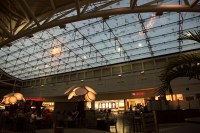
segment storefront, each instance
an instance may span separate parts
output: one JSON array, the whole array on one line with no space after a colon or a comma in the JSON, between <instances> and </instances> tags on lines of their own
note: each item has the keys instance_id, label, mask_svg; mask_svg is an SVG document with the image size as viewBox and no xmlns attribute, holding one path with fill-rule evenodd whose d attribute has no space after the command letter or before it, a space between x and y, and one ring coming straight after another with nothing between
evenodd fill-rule
<instances>
[{"instance_id":1,"label":"storefront","mask_svg":"<svg viewBox=\"0 0 200 133\"><path fill-rule=\"evenodd\" d=\"M5 110L5 105L0 105L0 110Z\"/></svg>"},{"instance_id":2,"label":"storefront","mask_svg":"<svg viewBox=\"0 0 200 133\"><path fill-rule=\"evenodd\" d=\"M130 111L130 106L133 111L135 110L135 106L138 104L139 104L143 106L145 105L145 101L144 98L136 98L134 99L125 99L113 100L109 100L95 101L95 110L103 111L109 109L111 109L111 111L116 113L117 114L124 113L126 111Z\"/></svg>"},{"instance_id":3,"label":"storefront","mask_svg":"<svg viewBox=\"0 0 200 133\"><path fill-rule=\"evenodd\" d=\"M109 109L111 109L111 111L117 113L117 114L123 112L124 110L125 105L124 104L124 100L122 99L118 100L109 100L95 101L95 110L103 111Z\"/></svg>"},{"instance_id":4,"label":"storefront","mask_svg":"<svg viewBox=\"0 0 200 133\"><path fill-rule=\"evenodd\" d=\"M54 111L54 107L55 103L53 102L44 102L43 101L42 106L45 110L50 110L48 111L52 112Z\"/></svg>"}]
</instances>

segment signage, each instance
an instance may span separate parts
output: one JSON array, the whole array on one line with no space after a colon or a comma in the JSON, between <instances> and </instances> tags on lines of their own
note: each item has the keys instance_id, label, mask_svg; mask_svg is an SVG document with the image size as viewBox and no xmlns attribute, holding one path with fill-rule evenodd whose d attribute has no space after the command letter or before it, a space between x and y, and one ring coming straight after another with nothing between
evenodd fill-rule
<instances>
[{"instance_id":1,"label":"signage","mask_svg":"<svg viewBox=\"0 0 200 133\"><path fill-rule=\"evenodd\" d=\"M135 92L131 94L134 96L143 96L144 94L144 92Z\"/></svg>"},{"instance_id":2,"label":"signage","mask_svg":"<svg viewBox=\"0 0 200 133\"><path fill-rule=\"evenodd\" d=\"M25 98L25 100L38 101L44 101L46 99L44 98Z\"/></svg>"},{"instance_id":3,"label":"signage","mask_svg":"<svg viewBox=\"0 0 200 133\"><path fill-rule=\"evenodd\" d=\"M104 103L99 103L99 108L103 109L112 108L116 108L116 103L114 102L108 102Z\"/></svg>"},{"instance_id":4,"label":"signage","mask_svg":"<svg viewBox=\"0 0 200 133\"><path fill-rule=\"evenodd\" d=\"M43 102L42 105L45 106L54 106L54 102Z\"/></svg>"}]
</instances>

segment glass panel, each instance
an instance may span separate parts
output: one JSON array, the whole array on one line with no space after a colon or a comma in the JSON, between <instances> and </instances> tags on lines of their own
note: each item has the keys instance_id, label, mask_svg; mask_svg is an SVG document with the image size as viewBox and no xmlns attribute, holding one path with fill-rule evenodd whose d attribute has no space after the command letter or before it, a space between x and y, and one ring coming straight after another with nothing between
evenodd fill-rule
<instances>
[{"instance_id":1,"label":"glass panel","mask_svg":"<svg viewBox=\"0 0 200 133\"><path fill-rule=\"evenodd\" d=\"M0 51L0 68L6 72L20 79L28 79L62 73L108 65L152 57L175 53L177 52L200 49L200 46L194 41L185 40L179 43L177 40L181 32L185 32L189 30L198 30L200 27L200 17L199 13L187 12L180 13L172 12L171 13L165 12L161 15L157 17L155 13L135 13L110 16L105 21L101 18L97 18L65 24L65 28L55 27L33 34L33 37L25 37L12 42L12 46L8 47L3 47ZM123 0L103 9L104 10L130 6L130 1ZM103 5L104 2L99 2L94 5L89 6L86 12L92 11L96 7ZM166 4L179 4L179 0L165 0L159 3ZM147 0L143 1L137 1L137 5L139 6L152 1L153 0ZM68 17L78 13L74 11L67 16L63 16L62 18ZM53 19L68 11L64 11L52 17ZM54 55L53 53L55 48L59 49L58 53ZM113 0L110 0L105 2L110 2ZM155 6L158 3L154 3Z\"/></svg>"}]
</instances>

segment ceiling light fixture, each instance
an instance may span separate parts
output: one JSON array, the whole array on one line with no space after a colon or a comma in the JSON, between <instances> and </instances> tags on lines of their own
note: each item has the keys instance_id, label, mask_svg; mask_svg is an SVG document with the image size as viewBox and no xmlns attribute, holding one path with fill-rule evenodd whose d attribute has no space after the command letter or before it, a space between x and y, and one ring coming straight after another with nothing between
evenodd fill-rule
<instances>
[{"instance_id":1,"label":"ceiling light fixture","mask_svg":"<svg viewBox=\"0 0 200 133\"><path fill-rule=\"evenodd\" d=\"M82 57L85 59L87 59L87 56L85 55Z\"/></svg>"},{"instance_id":2,"label":"ceiling light fixture","mask_svg":"<svg viewBox=\"0 0 200 133\"><path fill-rule=\"evenodd\" d=\"M119 53L121 51L121 47L120 46L117 50Z\"/></svg>"},{"instance_id":3,"label":"ceiling light fixture","mask_svg":"<svg viewBox=\"0 0 200 133\"><path fill-rule=\"evenodd\" d=\"M17 102L22 100L25 101L25 100L24 96L20 93L16 93L12 92L13 93L10 93L4 96L2 102L0 103L7 105L12 105L17 103Z\"/></svg>"},{"instance_id":4,"label":"ceiling light fixture","mask_svg":"<svg viewBox=\"0 0 200 133\"><path fill-rule=\"evenodd\" d=\"M140 47L142 47L142 44L140 43L137 45Z\"/></svg>"},{"instance_id":5,"label":"ceiling light fixture","mask_svg":"<svg viewBox=\"0 0 200 133\"><path fill-rule=\"evenodd\" d=\"M61 50L61 48L59 47L54 47L51 52L52 56L57 56L55 57L60 56Z\"/></svg>"},{"instance_id":6,"label":"ceiling light fixture","mask_svg":"<svg viewBox=\"0 0 200 133\"><path fill-rule=\"evenodd\" d=\"M92 87L81 85L82 86L76 85L71 87L63 94L65 94L69 93L68 98L69 101L71 99L75 96L84 96L85 100L85 101L90 102L94 100L95 100L96 96L97 93L93 90L95 89L90 88ZM83 83L83 82L84 81L80 82Z\"/></svg>"},{"instance_id":7,"label":"ceiling light fixture","mask_svg":"<svg viewBox=\"0 0 200 133\"><path fill-rule=\"evenodd\" d=\"M22 100L25 101L25 100L24 96L20 93L18 92L16 93L14 92L16 81L15 79L13 87L13 92L10 93L4 96L2 102L1 100L1 104L10 105L16 104L17 102Z\"/></svg>"}]
</instances>

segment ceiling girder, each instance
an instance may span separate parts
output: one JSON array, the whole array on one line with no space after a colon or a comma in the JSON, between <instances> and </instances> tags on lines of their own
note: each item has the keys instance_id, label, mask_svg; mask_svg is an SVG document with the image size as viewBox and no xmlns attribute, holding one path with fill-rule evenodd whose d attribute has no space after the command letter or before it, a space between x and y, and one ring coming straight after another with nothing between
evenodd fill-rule
<instances>
[{"instance_id":1,"label":"ceiling girder","mask_svg":"<svg viewBox=\"0 0 200 133\"><path fill-rule=\"evenodd\" d=\"M21 3L24 5L25 9L27 12L29 16L29 18L33 19L34 21L37 25L37 26L41 26L40 25L38 21L30 7L26 1L27 0L21 0Z\"/></svg>"},{"instance_id":2,"label":"ceiling girder","mask_svg":"<svg viewBox=\"0 0 200 133\"><path fill-rule=\"evenodd\" d=\"M19 87L23 87L19 84L22 84L22 81L12 76L11 76L5 72L0 69L0 83L2 87L2 85L4 86L8 86Z\"/></svg>"},{"instance_id":3,"label":"ceiling girder","mask_svg":"<svg viewBox=\"0 0 200 133\"><path fill-rule=\"evenodd\" d=\"M7 4L12 4L10 3L2 2L4 3L0 3L4 5L0 7L2 8L1 11L4 11L7 15L8 18L9 17L12 19L19 18L20 19L24 19L24 17L20 14L13 10L13 8L7 6ZM14 4L15 6L15 3L11 3ZM12 14L10 15L7 14ZM9 2L11 2L10 0ZM7 2L8 2L8 1L7 0ZM14 2L14 1L13 0L13 2Z\"/></svg>"},{"instance_id":4,"label":"ceiling girder","mask_svg":"<svg viewBox=\"0 0 200 133\"><path fill-rule=\"evenodd\" d=\"M14 36L10 37L9 39L5 40L0 43L0 47L1 47L11 42L24 36L30 35L42 30L53 27L66 24L67 23L94 18L99 17L103 17L113 15L123 14L136 13L155 12L200 12L200 10L199 6L194 6L192 9L190 6L183 4L185 5L173 5L161 4L163 5L158 5L140 6L136 7L133 9L132 9L129 7L128 7L113 9L104 10L96 12L90 12L79 15L81 16L76 16L68 17L63 19L57 20L53 20L47 23L45 23L41 25L38 27L32 27L27 29L23 28L24 29ZM29 10L28 10L30 15L33 17L35 17L31 12L33 11ZM34 20L37 25L39 24L38 20ZM80 5L83 5L82 1L80 1ZM197 1L199 0L195 1L193 2L195 3L199 2ZM157 3L160 0L156 0ZM102 1L100 0L95 0L98 1ZM22 1L26 2L25 0ZM104 5L105 7L105 4Z\"/></svg>"},{"instance_id":5,"label":"ceiling girder","mask_svg":"<svg viewBox=\"0 0 200 133\"><path fill-rule=\"evenodd\" d=\"M4 26L0 25L0 30L1 28L8 37L12 37L12 35L9 31L4 28Z\"/></svg>"},{"instance_id":6,"label":"ceiling girder","mask_svg":"<svg viewBox=\"0 0 200 133\"><path fill-rule=\"evenodd\" d=\"M193 0L192 4L189 6L192 8L197 5L197 2L198 4L199 0Z\"/></svg>"},{"instance_id":7,"label":"ceiling girder","mask_svg":"<svg viewBox=\"0 0 200 133\"><path fill-rule=\"evenodd\" d=\"M28 23L24 24L23 28L19 31L21 31L26 30L28 26L30 26L31 23L33 23L33 20L29 21Z\"/></svg>"},{"instance_id":8,"label":"ceiling girder","mask_svg":"<svg viewBox=\"0 0 200 133\"><path fill-rule=\"evenodd\" d=\"M58 8L57 7L55 11L50 11L39 16L37 16L38 20L40 20L44 18L49 16L50 15L55 13L56 11L56 13L71 9L74 9L75 6L73 2L72 4L65 5ZM85 0L87 1L83 0L85 1L80 1L80 5L81 7L89 3L87 2L89 1ZM101 2L102 1L106 1L104 0L90 0L90 3Z\"/></svg>"},{"instance_id":9,"label":"ceiling girder","mask_svg":"<svg viewBox=\"0 0 200 133\"><path fill-rule=\"evenodd\" d=\"M59 20L61 18L74 11L76 9L71 9L71 10L66 12L54 19L55 20Z\"/></svg>"},{"instance_id":10,"label":"ceiling girder","mask_svg":"<svg viewBox=\"0 0 200 133\"><path fill-rule=\"evenodd\" d=\"M84 7L81 12L81 14L85 13L85 12L88 8L89 4L88 2Z\"/></svg>"},{"instance_id":11,"label":"ceiling girder","mask_svg":"<svg viewBox=\"0 0 200 133\"><path fill-rule=\"evenodd\" d=\"M150 2L149 2L142 5L140 6L148 6L153 4L156 3L163 1L164 0L155 0Z\"/></svg>"},{"instance_id":12,"label":"ceiling girder","mask_svg":"<svg viewBox=\"0 0 200 133\"><path fill-rule=\"evenodd\" d=\"M80 15L80 4L79 0L75 0L76 5L77 15Z\"/></svg>"},{"instance_id":13,"label":"ceiling girder","mask_svg":"<svg viewBox=\"0 0 200 133\"><path fill-rule=\"evenodd\" d=\"M159 38L163 36L167 36L170 34L165 34L167 33L160 35L156 36L153 38L151 39L153 39ZM179 22L174 22L169 25L174 25L178 23ZM170 33L172 34L176 34L179 32L176 31L174 32ZM34 60L30 61L28 62L30 63L35 61L36 63L37 59ZM151 30L155 30L160 27L155 27ZM126 34L122 36L119 37L121 37L126 36L131 34ZM124 45L129 44L131 43L129 41L128 43L124 43ZM109 38L108 40L104 40L104 42L111 40ZM32 47L35 47L33 46L37 44L35 43L33 43ZM14 59L12 60L9 61L11 62L16 61ZM142 40L138 40L138 42L143 41L143 38ZM86 38L88 38L88 36L83 36ZM97 43L104 43L101 41L99 42ZM20 58L24 58L27 56L24 56ZM7 67L7 69L11 68L12 66L11 67ZM67 44L70 44L70 42L67 42ZM67 53L67 49L66 51L62 51L65 52ZM186 32L188 29L185 29ZM98 50L102 50L104 49L100 49ZM47 57L42 57L44 58L48 57L46 56ZM57 38L57 36L54 37ZM144 18L143 20L145 21ZM42 43L44 42L39 42ZM158 44L153 44L156 45ZM24 47L27 48L29 47ZM37 51L40 52L42 51ZM72 57L74 56L69 56ZM72 62L67 62L70 63ZM20 65L22 64L17 64ZM187 21L186 19L185 21ZM134 32L133 34L135 34ZM51 39L50 37L49 39ZM144 40L146 40L145 38ZM88 45L90 45L89 43ZM94 52L93 50L92 52ZM13 54L12 52L11 54ZM64 58L63 60L65 60ZM49 61L48 63L50 63ZM48 49L47 50L48 52Z\"/></svg>"},{"instance_id":14,"label":"ceiling girder","mask_svg":"<svg viewBox=\"0 0 200 133\"><path fill-rule=\"evenodd\" d=\"M112 1L102 5L98 7L94 8L95 9L90 12L98 11L111 5L113 5L113 4L118 2L122 0L114 0L116 1Z\"/></svg>"},{"instance_id":15,"label":"ceiling girder","mask_svg":"<svg viewBox=\"0 0 200 133\"><path fill-rule=\"evenodd\" d=\"M54 0L50 0L50 1L53 11L57 10L56 9L55 5Z\"/></svg>"},{"instance_id":16,"label":"ceiling girder","mask_svg":"<svg viewBox=\"0 0 200 133\"><path fill-rule=\"evenodd\" d=\"M21 87L23 86L16 84L7 82L0 80L0 83L3 84L10 86Z\"/></svg>"},{"instance_id":17,"label":"ceiling girder","mask_svg":"<svg viewBox=\"0 0 200 133\"><path fill-rule=\"evenodd\" d=\"M188 0L184 0L185 5L190 5Z\"/></svg>"},{"instance_id":18,"label":"ceiling girder","mask_svg":"<svg viewBox=\"0 0 200 133\"><path fill-rule=\"evenodd\" d=\"M26 19L29 20L28 14L27 13L24 8L23 8L21 3L19 2L21 1L16 1L16 3L15 3L20 9L23 13Z\"/></svg>"},{"instance_id":19,"label":"ceiling girder","mask_svg":"<svg viewBox=\"0 0 200 133\"><path fill-rule=\"evenodd\" d=\"M148 48L152 57L154 56L154 55L150 41L150 37L149 39L147 32L147 29L145 28L144 21L142 18L141 14L139 12L138 16L138 20L139 19L142 30L143 35L144 34L146 42L148 46Z\"/></svg>"},{"instance_id":20,"label":"ceiling girder","mask_svg":"<svg viewBox=\"0 0 200 133\"><path fill-rule=\"evenodd\" d=\"M130 6L132 9L136 6L137 2L137 0L130 0Z\"/></svg>"}]
</instances>

